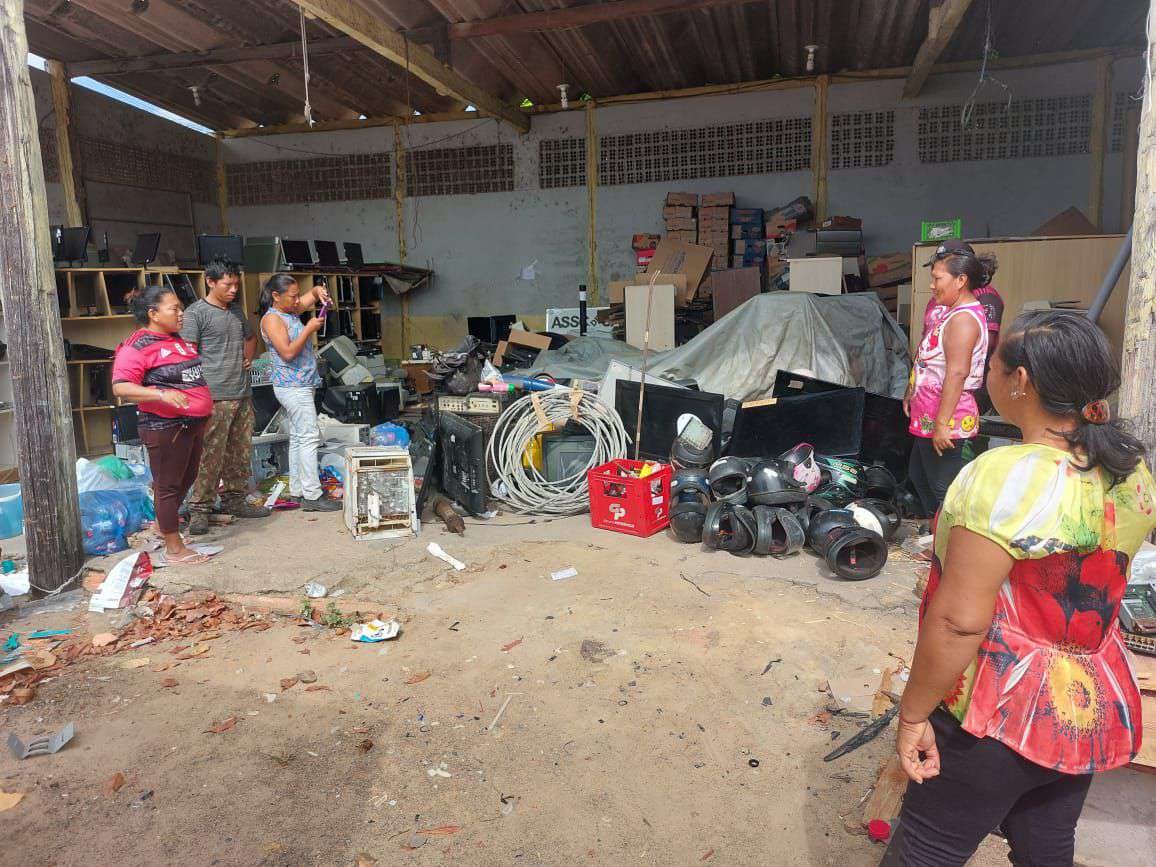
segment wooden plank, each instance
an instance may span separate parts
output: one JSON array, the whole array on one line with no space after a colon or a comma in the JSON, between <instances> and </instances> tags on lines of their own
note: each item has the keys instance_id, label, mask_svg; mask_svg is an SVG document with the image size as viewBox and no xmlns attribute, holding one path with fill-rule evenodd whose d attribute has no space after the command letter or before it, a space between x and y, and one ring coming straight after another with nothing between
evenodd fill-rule
<instances>
[{"instance_id":1,"label":"wooden plank","mask_svg":"<svg viewBox=\"0 0 1156 867\"><path fill-rule=\"evenodd\" d=\"M599 182L599 145L596 124L596 106L594 100L589 100L586 105L585 157L586 161L587 225L587 299L589 307L598 307L600 294L598 282L596 223L597 205L597 190Z\"/></svg>"},{"instance_id":2,"label":"wooden plank","mask_svg":"<svg viewBox=\"0 0 1156 867\"><path fill-rule=\"evenodd\" d=\"M828 99L829 77L821 74L815 81L815 87L812 124L812 152L811 157L814 188L814 203L816 219L819 223L827 217L829 147L828 140Z\"/></svg>"},{"instance_id":3,"label":"wooden plank","mask_svg":"<svg viewBox=\"0 0 1156 867\"><path fill-rule=\"evenodd\" d=\"M408 255L404 203L407 180L405 152L401 122L394 122L394 178L395 222L397 237L398 262L405 265ZM400 295L400 335L402 356L408 354L409 316L409 292ZM382 343L384 352L384 328L382 328Z\"/></svg>"},{"instance_id":4,"label":"wooden plank","mask_svg":"<svg viewBox=\"0 0 1156 867\"><path fill-rule=\"evenodd\" d=\"M71 98L69 77L63 64L54 60L48 60L47 71L49 75L54 111L55 140L59 174L64 196L66 217L69 226L76 227L86 225L79 199L77 179L74 169L71 124Z\"/></svg>"},{"instance_id":5,"label":"wooden plank","mask_svg":"<svg viewBox=\"0 0 1156 867\"><path fill-rule=\"evenodd\" d=\"M927 79L931 75L936 62L951 40L971 5L973 0L933 0L929 10L929 21L928 34L918 51L902 93L904 98L913 98L919 95Z\"/></svg>"},{"instance_id":6,"label":"wooden plank","mask_svg":"<svg viewBox=\"0 0 1156 867\"><path fill-rule=\"evenodd\" d=\"M1091 128L1090 154L1091 168L1088 215L1092 223L1099 229L1103 226L1103 209L1105 162L1110 118L1109 106L1111 99L1112 61L1110 57L1102 57L1097 60L1096 69L1096 87L1094 92Z\"/></svg>"},{"instance_id":7,"label":"wooden plank","mask_svg":"<svg viewBox=\"0 0 1156 867\"><path fill-rule=\"evenodd\" d=\"M76 451L54 271L52 265L49 221L36 112L27 62L28 51L21 0L0 0L0 131L0 231L0 299L7 321L21 326L7 330L15 418L14 435L21 476L26 543L30 577L35 586L49 591L69 585L79 574L84 561L75 470Z\"/></svg>"},{"instance_id":8,"label":"wooden plank","mask_svg":"<svg viewBox=\"0 0 1156 867\"><path fill-rule=\"evenodd\" d=\"M872 820L879 820L893 822L899 815L908 783L908 779L901 766L898 755L892 754L885 765L880 771L870 798L865 806L862 821L863 827L867 827Z\"/></svg>"},{"instance_id":9,"label":"wooden plank","mask_svg":"<svg viewBox=\"0 0 1156 867\"><path fill-rule=\"evenodd\" d=\"M111 76L131 73L189 69L204 66L221 65L262 60L279 60L301 62L301 44L299 39L287 42L252 46L231 47L205 51L173 52L135 58L120 58L83 61L69 65L69 72L72 77L89 76ZM358 49L361 45L350 36L310 41L308 47L310 58Z\"/></svg>"},{"instance_id":10,"label":"wooden plank","mask_svg":"<svg viewBox=\"0 0 1156 867\"><path fill-rule=\"evenodd\" d=\"M752 3L756 0L617 0L543 11L508 15L473 21L453 23L448 26L448 37L452 40L462 40L482 37L563 30L581 27L597 23L628 20L680 12Z\"/></svg>"},{"instance_id":11,"label":"wooden plank","mask_svg":"<svg viewBox=\"0 0 1156 867\"><path fill-rule=\"evenodd\" d=\"M427 49L411 42L401 33L386 26L379 16L347 0L300 0L300 5L304 10L351 37L435 88L438 92L475 106L479 113L499 118L509 123L521 132L528 132L531 124L527 115L468 81L453 69L442 63Z\"/></svg>"},{"instance_id":12,"label":"wooden plank","mask_svg":"<svg viewBox=\"0 0 1156 867\"><path fill-rule=\"evenodd\" d=\"M1133 222L1135 207L1139 134L1140 108L1132 107L1126 113L1124 123L1124 151L1122 165L1123 177L1121 203L1121 230L1126 232Z\"/></svg>"}]
</instances>

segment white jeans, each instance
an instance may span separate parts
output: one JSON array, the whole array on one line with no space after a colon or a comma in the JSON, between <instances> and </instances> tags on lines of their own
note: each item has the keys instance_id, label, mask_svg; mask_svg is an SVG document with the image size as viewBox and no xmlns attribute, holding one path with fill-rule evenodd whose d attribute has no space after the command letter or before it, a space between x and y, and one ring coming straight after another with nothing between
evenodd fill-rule
<instances>
[{"instance_id":1,"label":"white jeans","mask_svg":"<svg viewBox=\"0 0 1156 867\"><path fill-rule=\"evenodd\" d=\"M274 394L284 409L289 422L289 493L291 497L313 500L322 496L318 468L318 450L321 440L314 400L314 389L310 387L284 387L274 386Z\"/></svg>"}]
</instances>

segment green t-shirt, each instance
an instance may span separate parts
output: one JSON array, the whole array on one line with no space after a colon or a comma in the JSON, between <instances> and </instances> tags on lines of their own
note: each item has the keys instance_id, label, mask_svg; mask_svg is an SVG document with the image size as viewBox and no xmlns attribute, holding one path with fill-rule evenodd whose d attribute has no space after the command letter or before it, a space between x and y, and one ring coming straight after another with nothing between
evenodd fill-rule
<instances>
[{"instance_id":1,"label":"green t-shirt","mask_svg":"<svg viewBox=\"0 0 1156 867\"><path fill-rule=\"evenodd\" d=\"M252 335L252 328L239 305L235 303L224 310L206 300L198 300L185 311L181 335L184 339L197 344L203 367L204 376L215 401L244 399L251 395L250 373L243 366L245 341Z\"/></svg>"}]
</instances>

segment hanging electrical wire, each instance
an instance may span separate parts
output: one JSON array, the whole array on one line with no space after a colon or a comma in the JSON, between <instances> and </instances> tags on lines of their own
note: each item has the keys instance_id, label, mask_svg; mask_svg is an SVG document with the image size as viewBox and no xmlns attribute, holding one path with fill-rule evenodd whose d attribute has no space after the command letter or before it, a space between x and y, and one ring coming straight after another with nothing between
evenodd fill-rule
<instances>
[{"instance_id":1,"label":"hanging electrical wire","mask_svg":"<svg viewBox=\"0 0 1156 867\"><path fill-rule=\"evenodd\" d=\"M1010 110L1012 98L1012 92L1009 86L997 78L988 73L988 65L995 52L992 37L992 15L991 0L987 1L985 39L979 77L973 90L963 105L960 118L961 130L971 130L975 112L977 96L985 83L990 82L999 86L1005 91L1007 99L1004 111Z\"/></svg>"},{"instance_id":2,"label":"hanging electrical wire","mask_svg":"<svg viewBox=\"0 0 1156 867\"><path fill-rule=\"evenodd\" d=\"M300 21L300 29L304 84L304 102L303 115L311 128L315 122L313 118L309 92L310 80L308 49L306 29L306 17L304 8L299 5Z\"/></svg>"},{"instance_id":3,"label":"hanging electrical wire","mask_svg":"<svg viewBox=\"0 0 1156 867\"><path fill-rule=\"evenodd\" d=\"M514 402L498 419L487 447L487 473L493 495L520 513L561 516L579 514L589 509L587 471L615 459L625 458L627 451L627 433L617 412L599 401L595 396L580 389L557 389L528 395ZM588 461L579 469L558 480L550 481L529 461L523 460L535 436L555 426L560 427L571 421L584 428L594 438L594 450Z\"/></svg>"}]
</instances>

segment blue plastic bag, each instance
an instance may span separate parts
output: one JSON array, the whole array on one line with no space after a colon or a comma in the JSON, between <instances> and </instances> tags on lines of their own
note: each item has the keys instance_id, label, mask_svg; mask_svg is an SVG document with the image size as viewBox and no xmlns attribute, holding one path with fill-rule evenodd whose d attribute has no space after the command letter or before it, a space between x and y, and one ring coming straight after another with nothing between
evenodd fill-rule
<instances>
[{"instance_id":1,"label":"blue plastic bag","mask_svg":"<svg viewBox=\"0 0 1156 867\"><path fill-rule=\"evenodd\" d=\"M370 434L370 444L378 447L391 446L397 446L403 448L408 448L410 441L410 436L408 431L405 427L388 422L371 427Z\"/></svg>"},{"instance_id":2,"label":"blue plastic bag","mask_svg":"<svg viewBox=\"0 0 1156 867\"><path fill-rule=\"evenodd\" d=\"M127 537L140 530L145 523L154 519L155 515L152 502L145 488L130 488L113 491L86 491L79 495L84 553L91 555L106 555L128 548Z\"/></svg>"}]
</instances>

